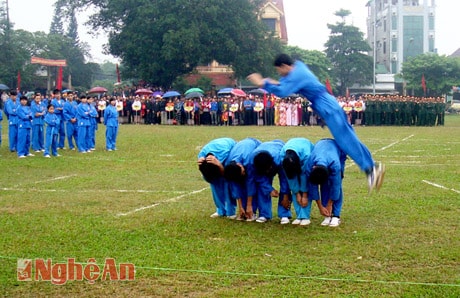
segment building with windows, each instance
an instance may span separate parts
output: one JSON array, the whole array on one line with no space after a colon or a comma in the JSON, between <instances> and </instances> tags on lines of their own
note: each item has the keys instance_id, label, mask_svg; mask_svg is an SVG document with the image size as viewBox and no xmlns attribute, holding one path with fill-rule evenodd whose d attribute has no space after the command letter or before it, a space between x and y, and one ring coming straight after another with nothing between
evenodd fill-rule
<instances>
[{"instance_id":1,"label":"building with windows","mask_svg":"<svg viewBox=\"0 0 460 298\"><path fill-rule=\"evenodd\" d=\"M409 58L425 53L436 52L435 43L435 0L370 0L367 4L368 10L367 27L368 37L368 41L375 55L376 64L384 66L388 73L393 74L401 73L402 64Z\"/></svg>"},{"instance_id":2,"label":"building with windows","mask_svg":"<svg viewBox=\"0 0 460 298\"><path fill-rule=\"evenodd\" d=\"M277 38L278 37L283 44L288 44L288 39L283 0L267 0L262 6L259 13L259 17L274 34Z\"/></svg>"}]
</instances>

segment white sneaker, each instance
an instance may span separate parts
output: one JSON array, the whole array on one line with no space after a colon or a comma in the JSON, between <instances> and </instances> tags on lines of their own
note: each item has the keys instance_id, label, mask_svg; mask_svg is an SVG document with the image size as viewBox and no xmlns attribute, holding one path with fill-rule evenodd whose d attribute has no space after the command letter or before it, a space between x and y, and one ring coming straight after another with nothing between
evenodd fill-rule
<instances>
[{"instance_id":1,"label":"white sneaker","mask_svg":"<svg viewBox=\"0 0 460 298\"><path fill-rule=\"evenodd\" d=\"M280 224L284 225L285 224L289 224L290 222L289 218L287 217L282 217L280 221Z\"/></svg>"},{"instance_id":2,"label":"white sneaker","mask_svg":"<svg viewBox=\"0 0 460 298\"><path fill-rule=\"evenodd\" d=\"M325 217L325 218L321 224L321 226L329 226L329 225L331 221L331 217Z\"/></svg>"},{"instance_id":3,"label":"white sneaker","mask_svg":"<svg viewBox=\"0 0 460 298\"><path fill-rule=\"evenodd\" d=\"M300 226L305 226L310 224L312 222L308 219L302 219L300 223Z\"/></svg>"},{"instance_id":4,"label":"white sneaker","mask_svg":"<svg viewBox=\"0 0 460 298\"><path fill-rule=\"evenodd\" d=\"M385 166L381 163L379 162L378 164L373 167L372 172L367 175L368 181L369 194L371 193L374 188L378 191L383 183L384 176L385 172Z\"/></svg>"},{"instance_id":5,"label":"white sneaker","mask_svg":"<svg viewBox=\"0 0 460 298\"><path fill-rule=\"evenodd\" d=\"M227 216L228 219L234 220L238 217L235 215L231 215L233 216Z\"/></svg>"},{"instance_id":6,"label":"white sneaker","mask_svg":"<svg viewBox=\"0 0 460 298\"><path fill-rule=\"evenodd\" d=\"M216 212L212 214L209 216L212 218L218 218L219 216L220 215Z\"/></svg>"},{"instance_id":7,"label":"white sneaker","mask_svg":"<svg viewBox=\"0 0 460 298\"><path fill-rule=\"evenodd\" d=\"M24 155L20 155L22 156L18 156L18 158L26 158L26 156Z\"/></svg>"},{"instance_id":8,"label":"white sneaker","mask_svg":"<svg viewBox=\"0 0 460 298\"><path fill-rule=\"evenodd\" d=\"M43 156L46 158L51 158L49 154Z\"/></svg>"},{"instance_id":9,"label":"white sneaker","mask_svg":"<svg viewBox=\"0 0 460 298\"><path fill-rule=\"evenodd\" d=\"M28 157L31 157L36 156L34 154L30 153L27 154Z\"/></svg>"},{"instance_id":10,"label":"white sneaker","mask_svg":"<svg viewBox=\"0 0 460 298\"><path fill-rule=\"evenodd\" d=\"M337 227L339 226L341 221L340 222L340 218L336 217L332 217L332 218L329 224L329 227Z\"/></svg>"},{"instance_id":11,"label":"white sneaker","mask_svg":"<svg viewBox=\"0 0 460 298\"><path fill-rule=\"evenodd\" d=\"M260 223L264 223L267 222L267 218L263 217L260 217L256 219L256 222Z\"/></svg>"},{"instance_id":12,"label":"white sneaker","mask_svg":"<svg viewBox=\"0 0 460 298\"><path fill-rule=\"evenodd\" d=\"M257 218L255 214L253 214L253 216L249 218L246 219L247 222L251 222L256 220Z\"/></svg>"},{"instance_id":13,"label":"white sneaker","mask_svg":"<svg viewBox=\"0 0 460 298\"><path fill-rule=\"evenodd\" d=\"M294 225L298 225L302 222L301 221L300 219L296 219L290 224Z\"/></svg>"}]
</instances>

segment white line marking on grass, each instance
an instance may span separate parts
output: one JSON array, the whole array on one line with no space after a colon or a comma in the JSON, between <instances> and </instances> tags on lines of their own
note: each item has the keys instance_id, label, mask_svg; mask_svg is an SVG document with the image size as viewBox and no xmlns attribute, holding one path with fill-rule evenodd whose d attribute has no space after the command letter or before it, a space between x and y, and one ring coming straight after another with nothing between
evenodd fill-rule
<instances>
[{"instance_id":1,"label":"white line marking on grass","mask_svg":"<svg viewBox=\"0 0 460 298\"><path fill-rule=\"evenodd\" d=\"M436 187L446 190L449 190L460 194L460 191L455 189L446 187L442 185L437 184L426 180L421 180L425 183L433 186Z\"/></svg>"},{"instance_id":2,"label":"white line marking on grass","mask_svg":"<svg viewBox=\"0 0 460 298\"><path fill-rule=\"evenodd\" d=\"M152 190L71 190L72 193L105 193L109 192L130 193L175 193L180 194L185 192L183 191L168 191L162 190L164 191ZM1 191L11 191L26 192L30 191L37 192L70 192L70 190L60 189L43 189L27 188L29 189L21 188L0 188Z\"/></svg>"},{"instance_id":3,"label":"white line marking on grass","mask_svg":"<svg viewBox=\"0 0 460 298\"><path fill-rule=\"evenodd\" d=\"M413 134L405 138L398 141L392 143L386 146L376 150L374 153L375 155L375 153L383 151L393 146L402 142L406 141L414 136ZM348 168L356 164L354 163L349 163L349 164L344 167L347 168Z\"/></svg>"},{"instance_id":4,"label":"white line marking on grass","mask_svg":"<svg viewBox=\"0 0 460 298\"><path fill-rule=\"evenodd\" d=\"M36 181L33 183L38 184L48 182L56 181L57 180L61 180L74 177L78 175L74 174L72 175L66 176L62 176L49 179L40 181Z\"/></svg>"},{"instance_id":5,"label":"white line marking on grass","mask_svg":"<svg viewBox=\"0 0 460 298\"><path fill-rule=\"evenodd\" d=\"M140 207L133 210L129 211L125 213L119 213L116 215L117 217L130 215L137 212L152 208L164 203L174 202L184 197L198 193L199 193L205 190L209 189L209 187L207 187L205 188L187 193L179 196L162 201L155 203L151 205Z\"/></svg>"}]
</instances>

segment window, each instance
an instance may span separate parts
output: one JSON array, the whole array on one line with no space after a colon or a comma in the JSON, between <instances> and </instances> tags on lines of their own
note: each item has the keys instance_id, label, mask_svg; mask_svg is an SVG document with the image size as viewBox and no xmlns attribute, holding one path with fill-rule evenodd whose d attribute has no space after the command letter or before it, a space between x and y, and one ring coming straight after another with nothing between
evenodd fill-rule
<instances>
[{"instance_id":1,"label":"window","mask_svg":"<svg viewBox=\"0 0 460 298\"><path fill-rule=\"evenodd\" d=\"M274 31L272 32L276 32L276 19L265 18L267 19L263 19L263 21L269 30Z\"/></svg>"}]
</instances>

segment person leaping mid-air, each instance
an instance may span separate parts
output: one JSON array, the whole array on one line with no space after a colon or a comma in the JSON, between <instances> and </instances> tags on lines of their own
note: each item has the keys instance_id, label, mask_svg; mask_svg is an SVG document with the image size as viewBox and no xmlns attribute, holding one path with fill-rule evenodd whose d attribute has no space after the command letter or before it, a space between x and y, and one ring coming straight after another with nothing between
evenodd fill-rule
<instances>
[{"instance_id":1,"label":"person leaping mid-air","mask_svg":"<svg viewBox=\"0 0 460 298\"><path fill-rule=\"evenodd\" d=\"M374 189L379 190L383 182L385 171L385 166L381 163L375 163L369 150L359 139L351 125L347 121L346 116L335 97L328 93L326 88L309 69L302 61L294 61L288 54L280 54L275 58L274 65L276 70L281 77L278 82L270 78L263 78L261 74L255 72L246 78L256 85L279 97L285 97L297 93L306 97L311 102L312 107L325 122L339 147L343 151L354 160L361 170L366 173L368 180L369 194Z\"/></svg>"}]
</instances>

